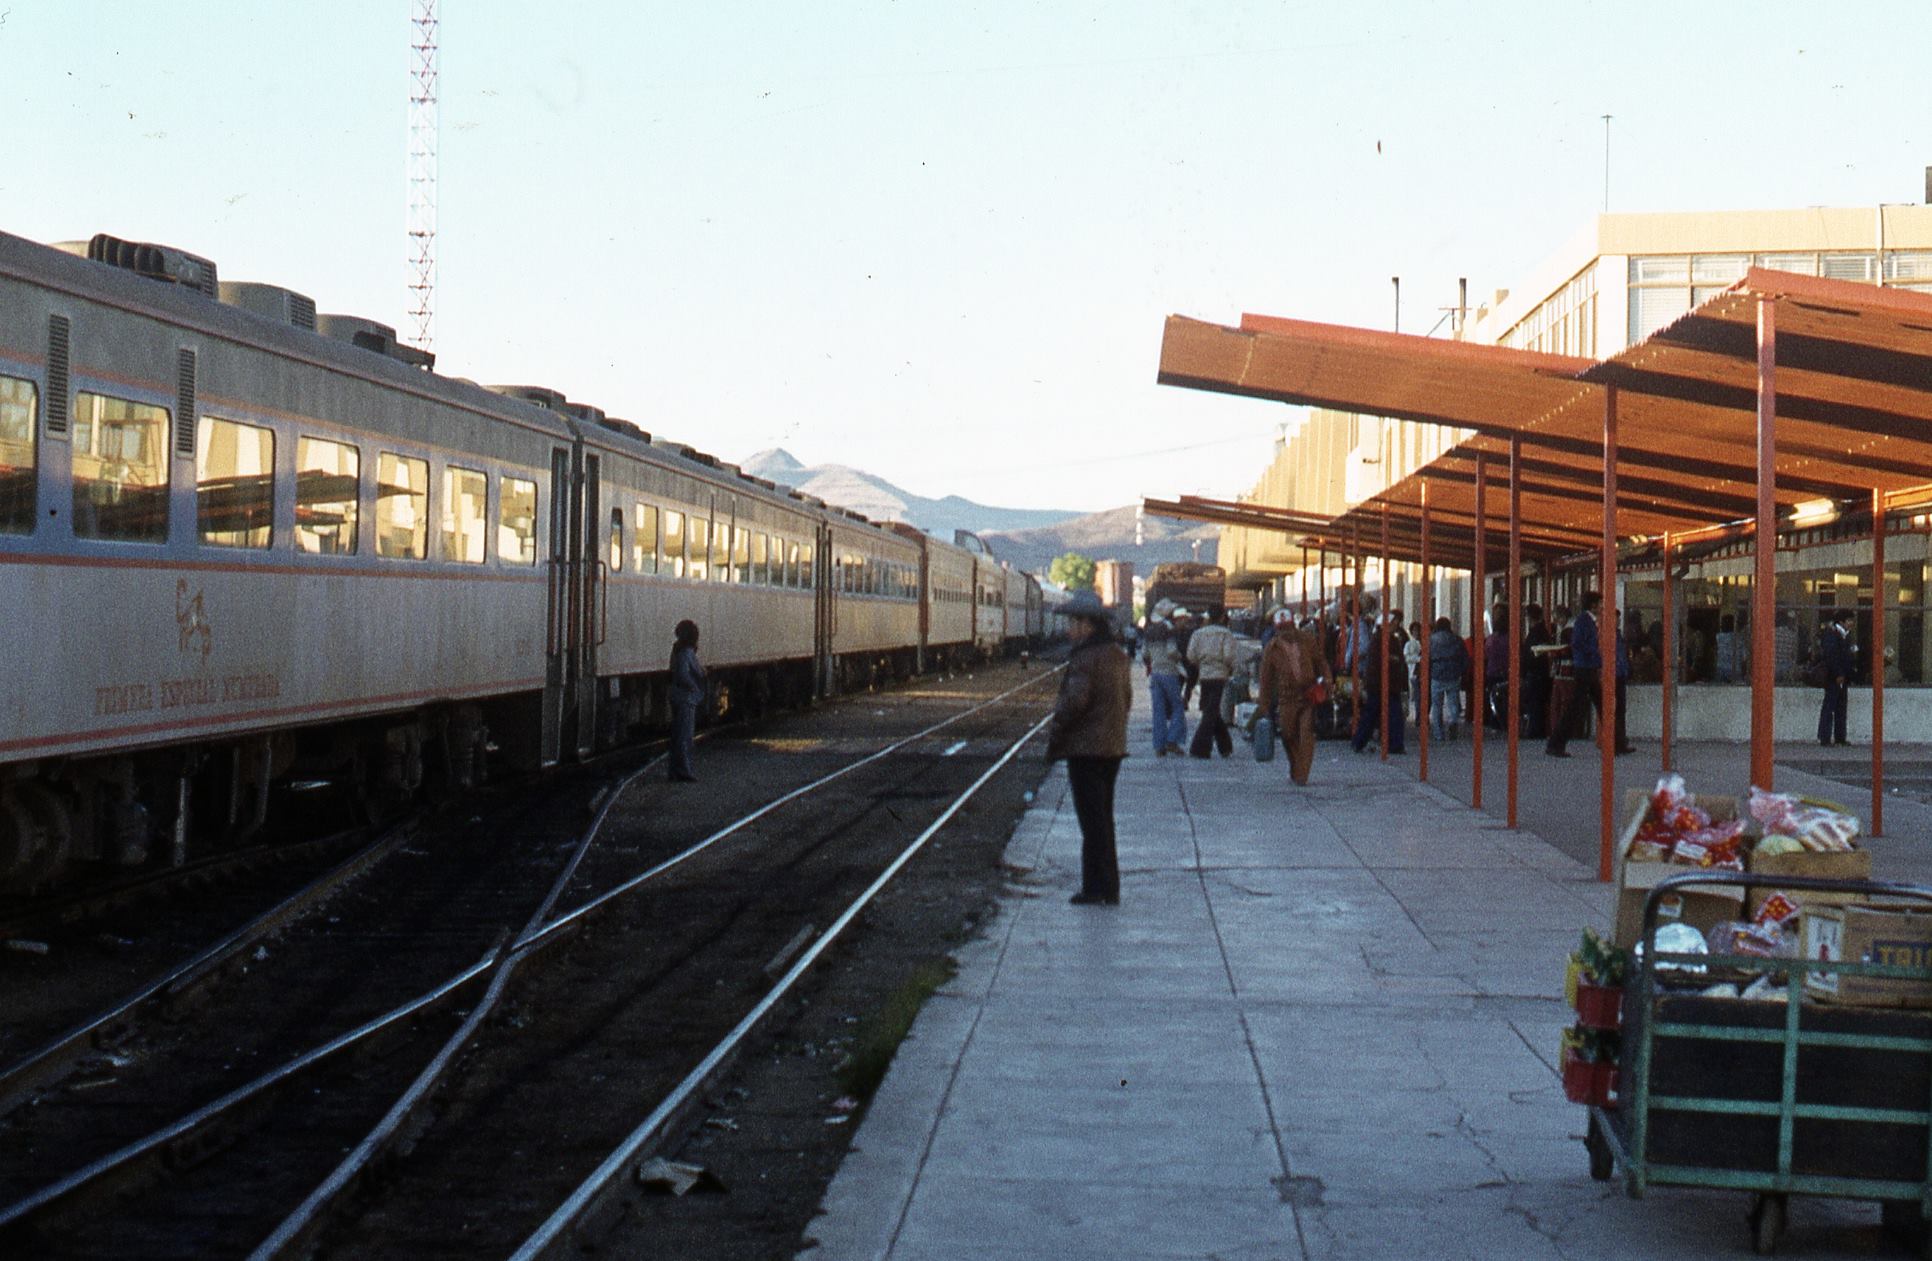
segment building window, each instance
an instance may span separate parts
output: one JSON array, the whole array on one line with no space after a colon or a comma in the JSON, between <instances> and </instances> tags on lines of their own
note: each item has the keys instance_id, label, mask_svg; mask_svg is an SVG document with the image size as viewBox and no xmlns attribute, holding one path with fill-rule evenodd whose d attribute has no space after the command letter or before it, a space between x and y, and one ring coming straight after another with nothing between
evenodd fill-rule
<instances>
[{"instance_id":1,"label":"building window","mask_svg":"<svg viewBox=\"0 0 1932 1261\"><path fill-rule=\"evenodd\" d=\"M263 548L270 546L273 506L274 435L269 429L203 415L197 421L196 461L198 534L202 543L217 546Z\"/></svg>"},{"instance_id":2,"label":"building window","mask_svg":"<svg viewBox=\"0 0 1932 1261\"><path fill-rule=\"evenodd\" d=\"M295 538L298 551L317 554L346 555L356 553L359 493L359 452L354 446L304 436L298 438L297 451Z\"/></svg>"},{"instance_id":3,"label":"building window","mask_svg":"<svg viewBox=\"0 0 1932 1261\"><path fill-rule=\"evenodd\" d=\"M167 442L170 414L166 408L82 391L76 395L72 424L73 528L79 538L164 543L167 537L169 464Z\"/></svg>"},{"instance_id":4,"label":"building window","mask_svg":"<svg viewBox=\"0 0 1932 1261\"><path fill-rule=\"evenodd\" d=\"M498 514L498 555L501 560L517 564L534 565L537 557L536 525L538 506L536 482L505 476L500 480Z\"/></svg>"},{"instance_id":5,"label":"building window","mask_svg":"<svg viewBox=\"0 0 1932 1261\"><path fill-rule=\"evenodd\" d=\"M427 555L428 486L428 462L382 451L378 460L378 478L375 517L378 557L425 559Z\"/></svg>"},{"instance_id":6,"label":"building window","mask_svg":"<svg viewBox=\"0 0 1932 1261\"><path fill-rule=\"evenodd\" d=\"M482 563L485 559L487 536L487 477L485 473L454 467L446 467L442 503L443 560L464 563Z\"/></svg>"},{"instance_id":7,"label":"building window","mask_svg":"<svg viewBox=\"0 0 1932 1261\"><path fill-rule=\"evenodd\" d=\"M37 389L32 381L0 375L0 533L30 533L34 527L36 515L37 451Z\"/></svg>"}]
</instances>

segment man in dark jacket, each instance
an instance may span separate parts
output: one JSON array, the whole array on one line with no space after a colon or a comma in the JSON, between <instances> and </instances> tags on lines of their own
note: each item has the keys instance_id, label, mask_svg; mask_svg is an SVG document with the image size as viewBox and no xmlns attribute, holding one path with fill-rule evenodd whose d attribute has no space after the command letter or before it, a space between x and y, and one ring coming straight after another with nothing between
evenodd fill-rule
<instances>
[{"instance_id":1,"label":"man in dark jacket","mask_svg":"<svg viewBox=\"0 0 1932 1261\"><path fill-rule=\"evenodd\" d=\"M1849 636L1849 626L1853 619L1850 610L1838 609L1832 613L1820 636L1820 651L1825 673L1824 693L1818 725L1818 737L1821 745L1846 745L1847 707L1849 683L1855 668L1855 659Z\"/></svg>"},{"instance_id":2,"label":"man in dark jacket","mask_svg":"<svg viewBox=\"0 0 1932 1261\"><path fill-rule=\"evenodd\" d=\"M1047 761L1067 760L1068 778L1082 835L1082 886L1070 900L1077 905L1118 905L1120 893L1113 801L1120 764L1126 755L1126 726L1131 703L1132 683L1129 659L1114 640L1111 620L1093 592L1079 592L1061 606L1073 645L1047 735Z\"/></svg>"},{"instance_id":3,"label":"man in dark jacket","mask_svg":"<svg viewBox=\"0 0 1932 1261\"><path fill-rule=\"evenodd\" d=\"M1601 603L1601 594L1593 591L1583 594L1580 611L1571 627L1569 643L1573 682L1570 699L1547 742L1546 751L1552 757L1568 757L1567 744L1586 715L1594 708L1601 723L1601 675L1603 664L1598 636L1598 613Z\"/></svg>"},{"instance_id":4,"label":"man in dark jacket","mask_svg":"<svg viewBox=\"0 0 1932 1261\"><path fill-rule=\"evenodd\" d=\"M1404 650L1409 637L1402 627L1400 610L1393 610L1377 630L1364 655L1363 684L1366 698L1352 736L1351 747L1357 753L1365 752L1370 736L1380 731L1390 755L1405 754L1405 700L1407 684ZM1388 695L1381 695L1384 656L1387 662Z\"/></svg>"},{"instance_id":5,"label":"man in dark jacket","mask_svg":"<svg viewBox=\"0 0 1932 1261\"><path fill-rule=\"evenodd\" d=\"M1555 636L1545 619L1541 605L1531 604L1524 608L1525 623L1522 642L1521 683L1525 726L1523 736L1530 739L1547 739L1551 693L1551 654L1536 650L1555 643Z\"/></svg>"}]
</instances>

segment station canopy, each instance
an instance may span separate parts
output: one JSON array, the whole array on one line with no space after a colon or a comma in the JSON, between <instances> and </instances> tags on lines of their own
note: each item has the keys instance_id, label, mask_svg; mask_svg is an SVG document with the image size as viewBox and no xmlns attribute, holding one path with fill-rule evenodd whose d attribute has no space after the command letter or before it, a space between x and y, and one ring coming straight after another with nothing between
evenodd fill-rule
<instances>
[{"instance_id":1,"label":"station canopy","mask_svg":"<svg viewBox=\"0 0 1932 1261\"><path fill-rule=\"evenodd\" d=\"M1593 550L1603 538L1605 386L1616 386L1616 535L1647 538L1745 522L1757 511L1758 304L1771 301L1775 328L1775 494L1782 517L1815 500L1868 502L1875 489L1896 505L1932 501L1932 295L1754 268L1741 280L1642 342L1602 361L1257 315L1232 328L1172 315L1167 319L1158 378L1161 383L1466 429L1473 435L1381 493L1320 526L1290 510L1203 500L1149 501L1149 510L1297 534L1314 546L1348 549L1379 555L1385 511L1392 558L1419 561L1421 503L1428 496L1432 562L1467 569L1473 560L1478 456L1485 460L1486 565L1504 560L1509 518L1509 439L1520 438L1520 526L1525 553L1550 557Z\"/></svg>"}]
</instances>

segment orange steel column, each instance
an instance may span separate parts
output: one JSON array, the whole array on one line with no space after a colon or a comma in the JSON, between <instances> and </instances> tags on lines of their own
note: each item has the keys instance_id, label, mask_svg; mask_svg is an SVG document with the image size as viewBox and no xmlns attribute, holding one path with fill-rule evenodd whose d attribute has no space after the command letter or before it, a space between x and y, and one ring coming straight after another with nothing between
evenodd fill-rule
<instances>
[{"instance_id":1,"label":"orange steel column","mask_svg":"<svg viewBox=\"0 0 1932 1261\"><path fill-rule=\"evenodd\" d=\"M1380 760L1386 762L1389 757L1389 746L1394 737L1390 729L1390 688L1388 646L1390 630L1390 609L1389 505L1384 501L1381 516L1381 622L1378 640L1378 665L1380 690L1377 701L1381 710L1375 719L1381 732L1380 746Z\"/></svg>"},{"instance_id":2,"label":"orange steel column","mask_svg":"<svg viewBox=\"0 0 1932 1261\"><path fill-rule=\"evenodd\" d=\"M1615 527L1616 522L1617 446L1617 387L1605 386L1603 422L1603 505L1600 585L1601 602L1597 627L1600 663L1600 721L1598 735L1600 754L1600 834L1599 879L1606 882L1612 878L1615 831L1614 804L1614 761L1617 746L1615 701L1616 635L1620 616L1616 594L1617 569Z\"/></svg>"},{"instance_id":3,"label":"orange steel column","mask_svg":"<svg viewBox=\"0 0 1932 1261\"><path fill-rule=\"evenodd\" d=\"M1359 521L1352 528L1351 562L1353 569L1353 578L1347 651L1350 661L1352 685L1351 710L1354 725L1359 726L1361 714L1361 687L1362 673L1358 650L1362 587L1362 556Z\"/></svg>"},{"instance_id":4,"label":"orange steel column","mask_svg":"<svg viewBox=\"0 0 1932 1261\"><path fill-rule=\"evenodd\" d=\"M1769 296L1758 297L1757 501L1756 522L1753 544L1755 562L1752 598L1753 641L1751 655L1751 783L1768 791L1773 788L1774 726L1773 660L1765 630L1774 625L1775 541L1775 375L1776 345L1775 308Z\"/></svg>"},{"instance_id":5,"label":"orange steel column","mask_svg":"<svg viewBox=\"0 0 1932 1261\"><path fill-rule=\"evenodd\" d=\"M1870 834L1876 836L1883 835L1883 753L1885 666L1885 579L1886 519L1883 492L1874 488L1872 496L1873 536L1873 601L1872 628L1868 655L1870 663L1872 692L1871 739L1872 792Z\"/></svg>"},{"instance_id":6,"label":"orange steel column","mask_svg":"<svg viewBox=\"0 0 1932 1261\"><path fill-rule=\"evenodd\" d=\"M1521 450L1520 438L1512 433L1509 450L1509 530L1507 580L1508 586L1509 652L1506 724L1507 765L1506 824L1516 828L1519 779L1519 741L1521 722L1521 664L1522 638L1519 469Z\"/></svg>"},{"instance_id":7,"label":"orange steel column","mask_svg":"<svg viewBox=\"0 0 1932 1261\"><path fill-rule=\"evenodd\" d=\"M1662 586L1663 611L1662 616L1664 638L1660 676L1661 690L1661 770L1672 771L1672 753L1674 734L1674 702L1678 669L1676 660L1673 558L1670 534L1666 532L1661 537L1663 571Z\"/></svg>"},{"instance_id":8,"label":"orange steel column","mask_svg":"<svg viewBox=\"0 0 1932 1261\"><path fill-rule=\"evenodd\" d=\"M1478 452L1475 457L1475 498L1474 553L1471 576L1472 596L1472 628L1473 632L1471 708L1472 762L1472 808L1479 810L1483 807L1483 761L1486 708L1486 636L1483 630L1488 603L1485 586L1486 516L1486 461L1484 453Z\"/></svg>"},{"instance_id":9,"label":"orange steel column","mask_svg":"<svg viewBox=\"0 0 1932 1261\"><path fill-rule=\"evenodd\" d=\"M1431 633L1434 617L1433 592L1430 545L1429 483L1424 479L1419 485L1420 503L1421 624L1424 641L1419 660L1418 707L1419 780L1428 781L1430 743L1429 734L1429 705L1431 681L1431 664L1427 636Z\"/></svg>"}]
</instances>

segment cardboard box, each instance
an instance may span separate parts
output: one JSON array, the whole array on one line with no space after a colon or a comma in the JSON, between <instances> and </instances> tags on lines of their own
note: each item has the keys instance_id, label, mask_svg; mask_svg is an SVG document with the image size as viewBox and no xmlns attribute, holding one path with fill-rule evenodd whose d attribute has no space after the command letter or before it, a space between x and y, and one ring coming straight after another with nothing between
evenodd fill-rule
<instances>
[{"instance_id":1,"label":"cardboard box","mask_svg":"<svg viewBox=\"0 0 1932 1261\"><path fill-rule=\"evenodd\" d=\"M1627 790L1624 799L1625 824L1617 839L1615 862L1619 893L1614 945L1627 948L1636 943L1641 935L1643 906L1649 890L1669 877L1696 874L1705 869L1669 862L1626 862L1624 855L1647 815L1652 793L1641 790ZM1711 886L1693 891L1680 891L1683 907L1681 921L1705 931L1721 922L1743 918L1744 890L1740 887ZM1739 802L1732 796L1694 795L1692 801L1718 823L1739 817Z\"/></svg>"},{"instance_id":2,"label":"cardboard box","mask_svg":"<svg viewBox=\"0 0 1932 1261\"><path fill-rule=\"evenodd\" d=\"M1764 874L1843 879L1870 880L1872 871L1872 859L1869 850L1854 849L1847 851L1823 852L1806 851L1783 854L1759 855L1754 851L1746 855L1746 869L1755 874ZM1862 900L1864 894L1815 891L1785 891L1786 898L1797 904L1844 904ZM1749 912L1754 916L1762 902L1778 890L1773 887L1759 887L1750 890Z\"/></svg>"},{"instance_id":3,"label":"cardboard box","mask_svg":"<svg viewBox=\"0 0 1932 1261\"><path fill-rule=\"evenodd\" d=\"M1932 1008L1932 912L1903 906L1863 902L1840 905L1805 906L1801 918L1801 942L1806 959L1894 964L1926 970L1926 978L1888 978L1815 971L1806 974L1806 996L1821 1001L1856 1006Z\"/></svg>"}]
</instances>

